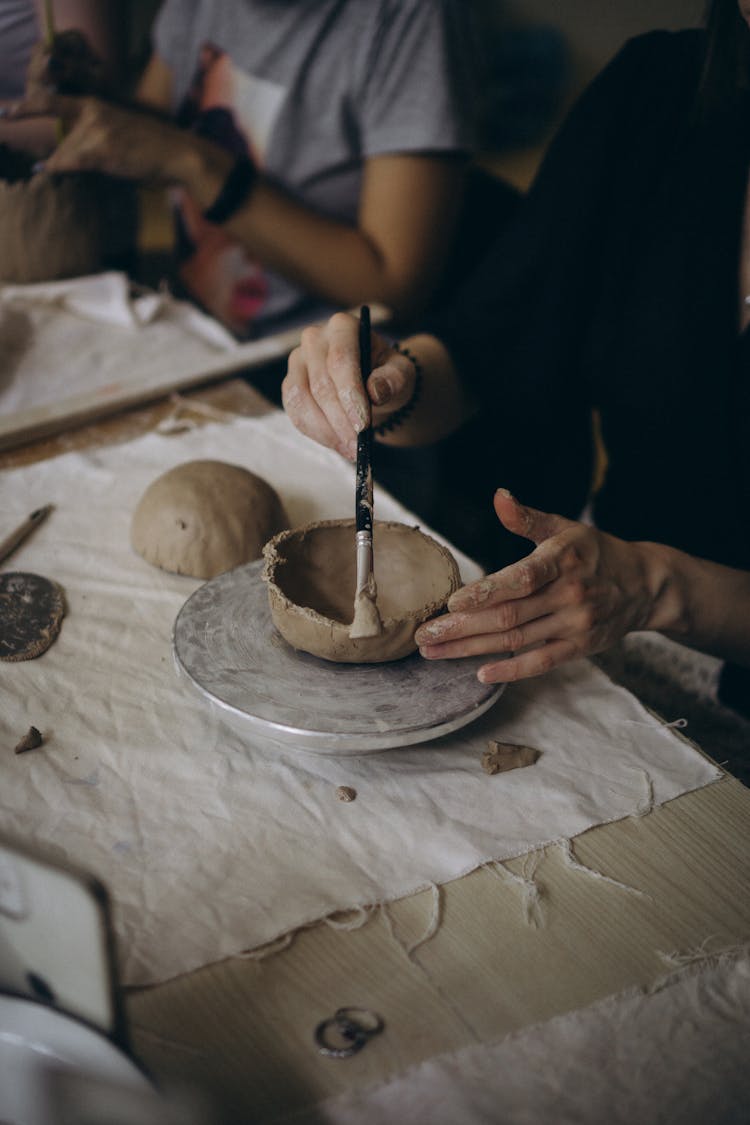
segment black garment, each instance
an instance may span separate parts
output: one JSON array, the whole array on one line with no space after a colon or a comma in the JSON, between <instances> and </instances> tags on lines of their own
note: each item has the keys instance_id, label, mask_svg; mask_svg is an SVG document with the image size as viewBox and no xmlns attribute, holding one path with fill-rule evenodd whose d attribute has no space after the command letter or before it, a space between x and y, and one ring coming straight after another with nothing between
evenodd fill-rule
<instances>
[{"instance_id":1,"label":"black garment","mask_svg":"<svg viewBox=\"0 0 750 1125\"><path fill-rule=\"evenodd\" d=\"M609 462L605 483L593 502L597 525L626 539L655 540L734 567L750 568L750 346L738 337L738 268L744 202L750 159L750 106L745 98L709 121L696 114L696 97L705 48L704 32L655 32L631 41L585 92L553 144L515 223L458 299L427 327L447 345L464 377L473 384L483 408L478 423L494 459L492 487L505 485L531 506L574 515L586 500L591 470L590 413L598 408Z\"/></svg>"}]
</instances>

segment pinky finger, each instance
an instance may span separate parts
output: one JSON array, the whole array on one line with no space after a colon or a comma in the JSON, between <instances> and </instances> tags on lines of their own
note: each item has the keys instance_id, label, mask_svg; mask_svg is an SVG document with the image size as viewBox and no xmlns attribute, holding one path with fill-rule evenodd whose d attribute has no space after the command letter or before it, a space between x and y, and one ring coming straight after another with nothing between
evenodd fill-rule
<instances>
[{"instance_id":1,"label":"pinky finger","mask_svg":"<svg viewBox=\"0 0 750 1125\"><path fill-rule=\"evenodd\" d=\"M582 653L572 640L554 640L515 656L482 665L476 675L482 683L508 683L541 675L570 660L580 657Z\"/></svg>"}]
</instances>

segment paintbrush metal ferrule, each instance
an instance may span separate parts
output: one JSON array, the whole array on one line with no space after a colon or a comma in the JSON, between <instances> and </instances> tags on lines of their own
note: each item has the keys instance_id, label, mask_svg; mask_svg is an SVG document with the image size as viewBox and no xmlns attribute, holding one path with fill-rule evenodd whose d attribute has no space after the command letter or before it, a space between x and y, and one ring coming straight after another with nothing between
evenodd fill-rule
<instances>
[{"instance_id":1,"label":"paintbrush metal ferrule","mask_svg":"<svg viewBox=\"0 0 750 1125\"><path fill-rule=\"evenodd\" d=\"M373 545L371 531L364 530L356 532L356 594L360 593L369 587L373 564Z\"/></svg>"}]
</instances>

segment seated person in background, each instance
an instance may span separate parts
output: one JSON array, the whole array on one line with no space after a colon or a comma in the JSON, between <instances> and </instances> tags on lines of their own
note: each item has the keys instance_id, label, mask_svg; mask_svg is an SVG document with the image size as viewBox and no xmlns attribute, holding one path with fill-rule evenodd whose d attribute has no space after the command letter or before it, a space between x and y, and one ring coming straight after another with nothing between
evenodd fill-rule
<instances>
[{"instance_id":1,"label":"seated person in background","mask_svg":"<svg viewBox=\"0 0 750 1125\"><path fill-rule=\"evenodd\" d=\"M24 95L27 74L35 45L47 38L45 0L0 0L0 107L5 108L18 102ZM60 34L75 29L82 33L103 64L113 85L119 81L123 64L122 49L122 5L90 0L55 0L51 7L55 31ZM50 117L8 122L0 119L0 143L30 152L39 157L47 155L56 144L54 120Z\"/></svg>"},{"instance_id":2,"label":"seated person in background","mask_svg":"<svg viewBox=\"0 0 750 1125\"><path fill-rule=\"evenodd\" d=\"M455 0L296 0L235 0L223 4L165 0L154 27L155 52L138 88L139 100L172 113L175 122L89 99L62 99L39 92L18 111L51 110L67 122L68 134L47 164L49 172L95 169L124 177L175 184L180 194L182 276L190 293L240 336L255 335L365 301L382 303L404 318L423 308L446 266L459 214L472 133L466 117L470 69L466 6Z\"/></svg>"},{"instance_id":3,"label":"seated person in background","mask_svg":"<svg viewBox=\"0 0 750 1125\"><path fill-rule=\"evenodd\" d=\"M750 237L748 181L750 151L750 2L713 0L706 30L650 34L630 42L584 94L557 138L516 221L461 298L425 333L405 341L417 363L376 336L367 400L360 390L355 321L341 313L323 329L307 329L281 390L288 414L304 433L352 458L355 434L371 413L381 441L408 445L434 441L470 418L485 468L463 487L493 501L505 538L495 540L495 566L509 564L453 596L448 615L422 627L416 636L427 658L513 651L520 655L486 664L480 678L495 682L536 674L572 657L603 651L630 630L652 629L725 659L719 697L739 710L750 711L750 518ZM604 483L591 501L595 528L575 521L587 501L592 475L591 408L599 413L608 462ZM520 561L509 541L517 535L538 545ZM524 507L496 485L508 486L534 508Z\"/></svg>"}]
</instances>

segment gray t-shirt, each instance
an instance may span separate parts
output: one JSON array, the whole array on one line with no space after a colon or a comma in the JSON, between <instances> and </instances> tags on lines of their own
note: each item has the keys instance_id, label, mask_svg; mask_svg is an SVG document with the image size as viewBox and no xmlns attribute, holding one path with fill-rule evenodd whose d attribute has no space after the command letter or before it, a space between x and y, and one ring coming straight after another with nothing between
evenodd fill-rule
<instances>
[{"instance_id":1,"label":"gray t-shirt","mask_svg":"<svg viewBox=\"0 0 750 1125\"><path fill-rule=\"evenodd\" d=\"M198 115L228 147L239 152L244 146L267 176L300 201L339 221L356 222L363 162L369 156L397 153L468 151L472 148L469 27L465 3L455 0L165 0L155 24L154 47L174 74L173 110L187 124ZM243 336L311 315L311 299L291 283L256 266L216 228L206 231L187 200L181 201L187 250L183 279L201 302Z\"/></svg>"},{"instance_id":2,"label":"gray t-shirt","mask_svg":"<svg viewBox=\"0 0 750 1125\"><path fill-rule=\"evenodd\" d=\"M35 7L33 0L1 0L0 5L0 99L7 100L19 98L23 95L27 68L32 50L40 35Z\"/></svg>"}]
</instances>

